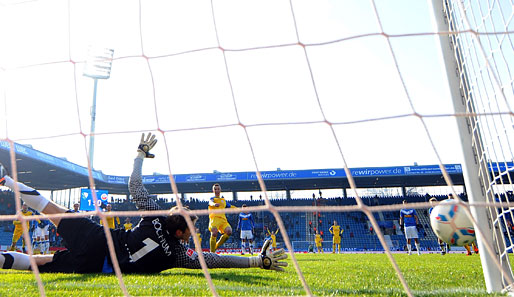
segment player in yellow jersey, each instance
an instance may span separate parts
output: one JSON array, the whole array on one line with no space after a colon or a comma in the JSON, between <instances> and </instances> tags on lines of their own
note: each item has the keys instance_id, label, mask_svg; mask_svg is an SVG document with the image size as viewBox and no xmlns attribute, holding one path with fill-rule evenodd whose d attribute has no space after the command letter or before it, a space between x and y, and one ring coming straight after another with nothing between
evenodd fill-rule
<instances>
[{"instance_id":1,"label":"player in yellow jersey","mask_svg":"<svg viewBox=\"0 0 514 297\"><path fill-rule=\"evenodd\" d=\"M201 250L202 239L200 231L197 227L196 230L196 231L200 247Z\"/></svg>"},{"instance_id":2,"label":"player in yellow jersey","mask_svg":"<svg viewBox=\"0 0 514 297\"><path fill-rule=\"evenodd\" d=\"M323 239L322 239L321 235L320 235L318 230L316 230L315 239L315 244L317 249L317 253L324 253L322 246Z\"/></svg>"},{"instance_id":3,"label":"player in yellow jersey","mask_svg":"<svg viewBox=\"0 0 514 297\"><path fill-rule=\"evenodd\" d=\"M209 213L209 231L211 232L210 243L210 251L215 252L229 237L232 233L232 229L230 225L227 220L225 213ZM208 209L213 210L229 208L235 207L225 200L225 198L221 197L221 186L218 184L214 184L212 188L215 197L210 198ZM222 235L218 241L217 240L218 232Z\"/></svg>"},{"instance_id":4,"label":"player in yellow jersey","mask_svg":"<svg viewBox=\"0 0 514 297\"><path fill-rule=\"evenodd\" d=\"M128 216L125 220L124 226L123 224L125 230L128 231L128 230L132 230L133 226L129 217Z\"/></svg>"},{"instance_id":5,"label":"player in yellow jersey","mask_svg":"<svg viewBox=\"0 0 514 297\"><path fill-rule=\"evenodd\" d=\"M16 244L20 238L21 236L22 238L22 251L25 252L25 244L26 246L25 240L22 236L23 232L21 221L17 220L14 220L13 223L15 227L13 234L11 248L10 246L10 251L14 251L16 248ZM28 211L28 206L25 204L22 205L21 214L24 216L29 216L33 215L32 211ZM30 222L26 222L27 224L27 230L29 230Z\"/></svg>"},{"instance_id":6,"label":"player in yellow jersey","mask_svg":"<svg viewBox=\"0 0 514 297\"><path fill-rule=\"evenodd\" d=\"M276 250L277 248L276 234L278 233L279 229L278 227L277 230L275 232L271 232L268 228L267 233L267 234L272 240L272 250Z\"/></svg>"},{"instance_id":7,"label":"player in yellow jersey","mask_svg":"<svg viewBox=\"0 0 514 297\"><path fill-rule=\"evenodd\" d=\"M110 229L116 229L116 225L120 225L120 221L119 217L106 217L107 222ZM111 204L107 204L105 212L111 212L112 208L112 206ZM103 225L103 221L101 220L100 219L100 224Z\"/></svg>"},{"instance_id":8,"label":"player in yellow jersey","mask_svg":"<svg viewBox=\"0 0 514 297\"><path fill-rule=\"evenodd\" d=\"M329 228L329 232L333 235L333 246L332 253L335 253L337 250L337 253L340 253L341 245L341 236L344 230L339 226L336 220L334 220L334 224Z\"/></svg>"}]
</instances>

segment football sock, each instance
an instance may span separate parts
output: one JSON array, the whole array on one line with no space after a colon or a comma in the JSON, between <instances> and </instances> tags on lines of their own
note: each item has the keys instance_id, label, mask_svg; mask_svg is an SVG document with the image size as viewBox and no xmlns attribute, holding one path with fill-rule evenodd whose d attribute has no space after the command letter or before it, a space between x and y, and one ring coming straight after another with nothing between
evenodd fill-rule
<instances>
[{"instance_id":1,"label":"football sock","mask_svg":"<svg viewBox=\"0 0 514 297\"><path fill-rule=\"evenodd\" d=\"M246 250L246 244L243 240L241 243L241 251L243 254Z\"/></svg>"},{"instance_id":2,"label":"football sock","mask_svg":"<svg viewBox=\"0 0 514 297\"><path fill-rule=\"evenodd\" d=\"M49 253L49 249L50 243L49 245L49 240L45 240L47 241L44 241L44 254L48 254Z\"/></svg>"},{"instance_id":3,"label":"football sock","mask_svg":"<svg viewBox=\"0 0 514 297\"><path fill-rule=\"evenodd\" d=\"M45 253L45 244L43 240L42 240L38 242L40 253L43 254Z\"/></svg>"},{"instance_id":4,"label":"football sock","mask_svg":"<svg viewBox=\"0 0 514 297\"><path fill-rule=\"evenodd\" d=\"M473 249L476 254L478 254L479 251L477 246L475 242L473 242L472 245Z\"/></svg>"},{"instance_id":5,"label":"football sock","mask_svg":"<svg viewBox=\"0 0 514 297\"><path fill-rule=\"evenodd\" d=\"M225 243L225 241L230 237L226 234L223 234L220 238L216 244L216 249L217 249Z\"/></svg>"},{"instance_id":6,"label":"football sock","mask_svg":"<svg viewBox=\"0 0 514 297\"><path fill-rule=\"evenodd\" d=\"M411 244L407 244L407 248L409 253L410 254L412 250Z\"/></svg>"},{"instance_id":7,"label":"football sock","mask_svg":"<svg viewBox=\"0 0 514 297\"><path fill-rule=\"evenodd\" d=\"M0 268L5 269L25 270L29 270L30 266L30 256L26 254L15 252L6 252L4 253L0 253Z\"/></svg>"},{"instance_id":8,"label":"football sock","mask_svg":"<svg viewBox=\"0 0 514 297\"><path fill-rule=\"evenodd\" d=\"M211 235L210 240L210 252L215 252L216 250L216 237Z\"/></svg>"},{"instance_id":9,"label":"football sock","mask_svg":"<svg viewBox=\"0 0 514 297\"><path fill-rule=\"evenodd\" d=\"M40 242L38 241L34 241L33 246L33 251L34 251L39 248L41 250Z\"/></svg>"},{"instance_id":10,"label":"football sock","mask_svg":"<svg viewBox=\"0 0 514 297\"><path fill-rule=\"evenodd\" d=\"M21 183L17 183L21 194L21 198L30 208L34 209L39 212L42 212L43 210L50 201L39 193L38 191L25 185ZM15 181L9 176L5 176L5 186L9 187L10 189L14 190Z\"/></svg>"},{"instance_id":11,"label":"football sock","mask_svg":"<svg viewBox=\"0 0 514 297\"><path fill-rule=\"evenodd\" d=\"M332 250L333 248L332 253L335 253L336 249L336 244L333 244L332 248Z\"/></svg>"},{"instance_id":12,"label":"football sock","mask_svg":"<svg viewBox=\"0 0 514 297\"><path fill-rule=\"evenodd\" d=\"M420 246L419 242L416 242L415 244L417 251L418 254L420 254L421 250L420 251Z\"/></svg>"}]
</instances>

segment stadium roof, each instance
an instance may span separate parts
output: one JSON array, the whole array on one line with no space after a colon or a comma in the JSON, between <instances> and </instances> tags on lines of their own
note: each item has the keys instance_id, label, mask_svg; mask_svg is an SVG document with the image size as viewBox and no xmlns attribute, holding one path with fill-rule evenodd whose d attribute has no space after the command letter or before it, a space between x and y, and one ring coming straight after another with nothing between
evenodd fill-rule
<instances>
[{"instance_id":1,"label":"stadium roof","mask_svg":"<svg viewBox=\"0 0 514 297\"><path fill-rule=\"evenodd\" d=\"M88 169L60 158L39 151L27 146L15 144L14 148L19 181L40 190L58 190L84 187L89 188ZM354 168L350 169L358 188L431 186L446 185L438 165L424 165L420 166L407 166ZM344 169L332 169L265 171L261 173L268 190L296 190L350 188ZM255 172L225 172L218 173L179 174L174 176L179 192L184 193L193 193L210 192L213 183L222 183L224 191L261 191ZM91 172L97 189L106 189L112 194L128 194L128 176L118 176L106 175L99 171ZM159 194L172 193L168 175L143 176L143 181L150 193ZM457 164L444 165L455 185L464 185L461 166ZM11 171L9 142L0 141L0 161Z\"/></svg>"}]
</instances>

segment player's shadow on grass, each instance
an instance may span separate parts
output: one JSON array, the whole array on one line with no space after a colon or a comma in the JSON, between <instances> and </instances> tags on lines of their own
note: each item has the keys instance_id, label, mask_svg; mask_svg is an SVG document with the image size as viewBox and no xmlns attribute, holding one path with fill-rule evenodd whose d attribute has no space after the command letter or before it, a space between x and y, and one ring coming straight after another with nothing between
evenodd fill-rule
<instances>
[{"instance_id":1,"label":"player's shadow on grass","mask_svg":"<svg viewBox=\"0 0 514 297\"><path fill-rule=\"evenodd\" d=\"M228 281L236 283L238 282L244 284L253 283L257 284L265 282L274 280L273 275L267 276L255 274L249 279L247 270L245 274L236 272L209 271L210 275L213 280ZM166 274L175 276L179 276L198 277L205 278L204 274L200 271L182 272L184 271L178 272L171 271Z\"/></svg>"},{"instance_id":2,"label":"player's shadow on grass","mask_svg":"<svg viewBox=\"0 0 514 297\"><path fill-rule=\"evenodd\" d=\"M249 284L260 284L274 280L273 275L267 276L256 274L249 278L247 274L236 272L210 271L211 278L216 281L229 281L233 283ZM86 282L107 276L106 274L67 274L53 273L51 274L42 274L44 280L44 275L52 275L52 280L45 280L48 281ZM124 277L129 276L150 276L155 275L164 276L168 275L172 276L205 278L204 274L199 270L185 271L172 271L152 274L123 274ZM115 274L108 274L114 278L116 278Z\"/></svg>"},{"instance_id":3,"label":"player's shadow on grass","mask_svg":"<svg viewBox=\"0 0 514 297\"><path fill-rule=\"evenodd\" d=\"M44 281L73 281L82 282L87 281L98 278L103 278L106 276L111 275L115 277L117 276L114 274L87 274L59 273L41 273L41 275ZM47 278L51 278L51 280L45 280L45 275Z\"/></svg>"}]
</instances>

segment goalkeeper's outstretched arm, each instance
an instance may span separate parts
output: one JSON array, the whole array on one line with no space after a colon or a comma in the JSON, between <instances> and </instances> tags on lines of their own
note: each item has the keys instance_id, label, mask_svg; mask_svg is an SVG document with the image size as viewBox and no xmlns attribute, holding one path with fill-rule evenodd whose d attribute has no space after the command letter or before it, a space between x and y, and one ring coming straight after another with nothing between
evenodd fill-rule
<instances>
[{"instance_id":1,"label":"goalkeeper's outstretched arm","mask_svg":"<svg viewBox=\"0 0 514 297\"><path fill-rule=\"evenodd\" d=\"M208 268L247 268L258 267L264 269L268 269L280 271L284 271L283 267L287 267L288 263L281 260L287 259L287 255L283 249L276 250L272 252L270 250L271 244L271 240L265 241L265 243L260 254L254 257L245 257L224 255L220 255L213 253L203 253L204 258ZM191 250L187 250L184 246L180 246L176 252L177 256L177 267L186 268L197 269L201 268L199 259L197 254Z\"/></svg>"},{"instance_id":2,"label":"goalkeeper's outstretched arm","mask_svg":"<svg viewBox=\"0 0 514 297\"><path fill-rule=\"evenodd\" d=\"M155 145L157 141L154 134L148 133L146 140L143 133L140 143L137 150L138 154L134 161L133 170L129 179L129 191L135 204L138 209L143 210L159 210L160 208L158 204L150 197L148 191L144 186L142 180L142 167L144 158L152 158L155 156L149 153L149 152Z\"/></svg>"}]
</instances>

